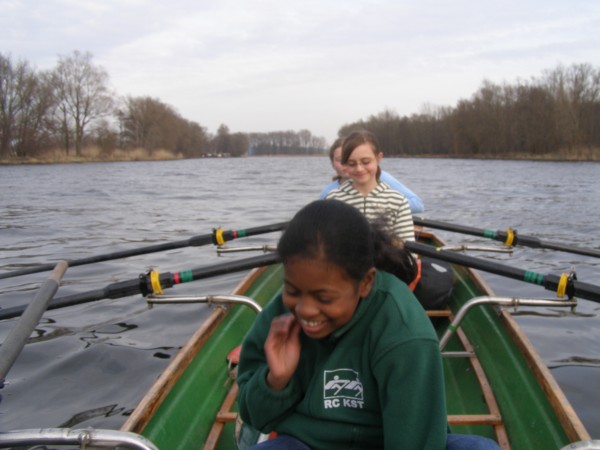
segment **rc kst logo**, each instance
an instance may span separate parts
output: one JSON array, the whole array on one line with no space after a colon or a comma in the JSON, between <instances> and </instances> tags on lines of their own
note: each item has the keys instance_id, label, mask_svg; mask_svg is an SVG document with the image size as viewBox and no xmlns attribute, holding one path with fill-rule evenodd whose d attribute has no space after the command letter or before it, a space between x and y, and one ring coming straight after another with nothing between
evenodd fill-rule
<instances>
[{"instance_id":1,"label":"rc kst logo","mask_svg":"<svg viewBox=\"0 0 600 450\"><path fill-rule=\"evenodd\" d=\"M337 369L335 370L328 370L324 371L324 405L325 409L345 407L344 408L362 409L364 405L363 392L363 386L357 371L350 369Z\"/></svg>"}]
</instances>

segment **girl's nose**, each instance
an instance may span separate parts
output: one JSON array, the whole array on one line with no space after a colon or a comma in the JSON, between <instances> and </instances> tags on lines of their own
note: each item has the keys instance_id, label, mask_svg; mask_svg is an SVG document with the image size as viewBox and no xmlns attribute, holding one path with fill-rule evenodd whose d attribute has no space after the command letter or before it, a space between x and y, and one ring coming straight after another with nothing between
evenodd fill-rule
<instances>
[{"instance_id":1,"label":"girl's nose","mask_svg":"<svg viewBox=\"0 0 600 450\"><path fill-rule=\"evenodd\" d=\"M305 319L313 317L319 314L319 310L315 302L307 296L301 296L298 300L295 307L295 311L298 316Z\"/></svg>"}]
</instances>

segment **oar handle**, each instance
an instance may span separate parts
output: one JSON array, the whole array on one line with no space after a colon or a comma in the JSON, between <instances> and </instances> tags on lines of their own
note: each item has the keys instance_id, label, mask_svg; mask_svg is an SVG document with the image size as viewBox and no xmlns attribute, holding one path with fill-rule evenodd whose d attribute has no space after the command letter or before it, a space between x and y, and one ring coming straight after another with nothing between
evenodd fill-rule
<instances>
[{"instance_id":1,"label":"oar handle","mask_svg":"<svg viewBox=\"0 0 600 450\"><path fill-rule=\"evenodd\" d=\"M494 274L501 275L518 280L523 281L525 271L517 268L502 265L488 260L471 257L460 253L450 252L445 251L440 247L435 247L428 245L408 241L403 244L410 251L421 255L439 259L452 263L466 266Z\"/></svg>"},{"instance_id":2,"label":"oar handle","mask_svg":"<svg viewBox=\"0 0 600 450\"><path fill-rule=\"evenodd\" d=\"M153 280L153 271L140 275L140 279L142 283L140 292L144 295L153 294L160 296L162 289L167 289L179 284L231 273L247 270L254 268L273 264L278 262L280 257L275 253L267 254L243 259L233 262L228 262L212 266L199 268L173 273L161 273Z\"/></svg>"},{"instance_id":3,"label":"oar handle","mask_svg":"<svg viewBox=\"0 0 600 450\"><path fill-rule=\"evenodd\" d=\"M41 286L32 302L27 306L19 320L7 337L0 348L0 385L16 359L25 345L27 340L37 325L40 319L47 307L49 302L58 289L61 279L68 267L66 261L60 261L56 265L53 271L48 278Z\"/></svg>"},{"instance_id":4,"label":"oar handle","mask_svg":"<svg viewBox=\"0 0 600 450\"><path fill-rule=\"evenodd\" d=\"M137 278L111 284L99 289L52 299L46 309L56 309L108 298L114 299L141 294L146 295L150 293L155 293L153 284L150 276L151 272L141 275ZM248 270L253 268L272 264L278 261L278 254L267 254L258 256L180 272L174 273L167 272L158 274L157 280L161 289L166 289L178 284L230 273ZM18 316L26 309L27 305L21 305L9 308L0 309L0 321Z\"/></svg>"},{"instance_id":5,"label":"oar handle","mask_svg":"<svg viewBox=\"0 0 600 450\"><path fill-rule=\"evenodd\" d=\"M411 252L480 270L491 273L542 286L546 289L552 291L557 292L558 288L562 281L562 276L558 276L550 274L545 275L505 265L495 262L457 253L444 251L440 248L426 245L414 242L405 242L404 245ZM574 280L570 280L569 289L573 295L600 303L600 287Z\"/></svg>"},{"instance_id":6,"label":"oar handle","mask_svg":"<svg viewBox=\"0 0 600 450\"><path fill-rule=\"evenodd\" d=\"M280 231L287 227L288 222L282 222L273 224L244 229L224 231L217 229L213 230L212 242L217 245L222 244L218 241L217 236L222 236L224 241L228 241L239 238L269 233L271 232Z\"/></svg>"},{"instance_id":7,"label":"oar handle","mask_svg":"<svg viewBox=\"0 0 600 450\"><path fill-rule=\"evenodd\" d=\"M458 232L477 236L484 237L483 230L476 228L439 221L428 219L421 217L414 216L413 221L415 225L427 227L435 229L439 229L447 231Z\"/></svg>"},{"instance_id":8,"label":"oar handle","mask_svg":"<svg viewBox=\"0 0 600 450\"><path fill-rule=\"evenodd\" d=\"M208 234L195 236L184 240L170 242L114 252L106 254L98 255L77 259L67 260L69 267L73 267L77 266L147 254L193 246L201 246L211 244L218 245L230 240L278 231L282 230L286 227L288 222L281 222L272 224L243 229L225 231L221 229L214 229L212 233ZM0 279L2 279L52 270L55 264L42 264L31 267L9 272L0 273Z\"/></svg>"},{"instance_id":9,"label":"oar handle","mask_svg":"<svg viewBox=\"0 0 600 450\"><path fill-rule=\"evenodd\" d=\"M415 225L476 236L495 240L510 246L514 246L521 245L533 248L541 248L548 249L594 257L600 257L600 250L591 248L582 248L553 242L543 241L536 237L519 234L516 230L509 229L505 231L476 228L468 226L433 220L415 216L413 219Z\"/></svg>"}]
</instances>

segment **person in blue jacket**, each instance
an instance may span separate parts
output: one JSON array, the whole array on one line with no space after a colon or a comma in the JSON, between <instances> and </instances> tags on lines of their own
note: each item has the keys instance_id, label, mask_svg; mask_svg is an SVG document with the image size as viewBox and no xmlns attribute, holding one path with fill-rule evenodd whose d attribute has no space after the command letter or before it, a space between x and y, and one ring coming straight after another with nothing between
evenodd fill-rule
<instances>
[{"instance_id":1,"label":"person in blue jacket","mask_svg":"<svg viewBox=\"0 0 600 450\"><path fill-rule=\"evenodd\" d=\"M345 169L341 162L342 156L342 148L343 138L339 138L330 146L329 156L332 167L337 174L332 181L324 187L319 196L320 199L325 199L328 193L340 186L342 182L348 179L345 173ZM424 204L420 197L386 171L381 171L380 180L385 183L391 188L401 193L407 200L413 214L422 213L424 210Z\"/></svg>"}]
</instances>

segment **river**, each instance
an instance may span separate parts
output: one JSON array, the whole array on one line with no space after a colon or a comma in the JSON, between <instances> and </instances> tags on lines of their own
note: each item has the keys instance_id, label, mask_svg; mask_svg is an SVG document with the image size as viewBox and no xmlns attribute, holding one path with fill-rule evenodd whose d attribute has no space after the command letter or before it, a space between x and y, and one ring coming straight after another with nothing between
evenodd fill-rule
<instances>
[{"instance_id":1,"label":"river","mask_svg":"<svg viewBox=\"0 0 600 450\"><path fill-rule=\"evenodd\" d=\"M316 198L332 174L326 157L265 158L183 160L179 161L0 166L0 273L40 263L54 262L189 238L210 233L213 228L241 229L289 220L297 209ZM141 296L97 301L47 312L7 376L7 384L0 392L0 430L66 426L77 427L118 428L177 350L208 315L210 307L198 305L147 306ZM600 164L446 159L390 159L383 159L383 167L420 195L427 207L422 217L493 230L517 229L520 233L573 246L600 248ZM600 331L599 304L582 299L574 312L552 308L518 310L515 317L550 368L594 439L600 438ZM60 296L103 287L114 282L133 279L151 266L168 273L250 256L231 254L217 256L213 246L184 248L68 269L58 292ZM560 252L519 247L511 254L474 254L535 272L560 274L575 268L579 281L600 285L600 259ZM47 273L0 279L0 305L4 308L30 302ZM169 294L213 294L230 292L244 274L232 274L177 286ZM552 298L553 294L540 287L494 275L482 274L498 295ZM497 242L457 233L438 232L448 244L499 246ZM278 232L235 241L229 245L276 244ZM0 321L0 341L4 341L17 319Z\"/></svg>"}]
</instances>

